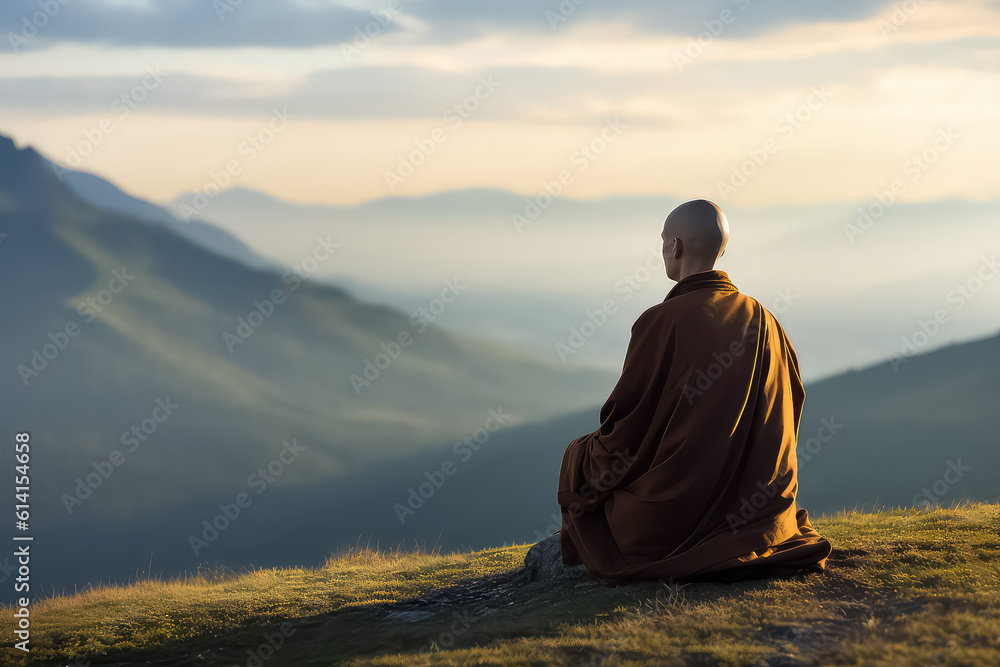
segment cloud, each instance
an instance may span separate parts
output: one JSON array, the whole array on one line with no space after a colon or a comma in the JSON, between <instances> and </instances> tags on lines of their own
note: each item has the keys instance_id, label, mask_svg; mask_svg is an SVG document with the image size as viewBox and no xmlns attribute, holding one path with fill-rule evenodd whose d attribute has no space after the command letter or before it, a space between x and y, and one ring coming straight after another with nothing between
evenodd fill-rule
<instances>
[{"instance_id":1,"label":"cloud","mask_svg":"<svg viewBox=\"0 0 1000 667\"><path fill-rule=\"evenodd\" d=\"M986 49L975 40L936 42L921 48L906 44L888 48L874 63L871 52L859 49L830 52L817 43L818 54L807 60L755 58L751 40L745 40L747 59L728 58L738 49L722 41L695 76L673 70L647 70L640 66L613 71L595 71L579 66L534 67L500 62L469 71L432 69L420 58L403 59L415 64L328 69L297 77L263 79L202 75L182 70L168 73L163 84L148 94L140 94L139 113L255 119L267 115L274 106L285 106L302 118L337 120L421 120L440 123L448 110L468 102L470 120L554 124L589 124L614 115L627 116L634 124L697 126L750 120L765 122L815 84L832 85L851 97L838 103L882 115L888 112L959 119L994 113L995 96L987 93L996 84L995 61L998 49ZM113 102L140 85L145 74L129 76L29 76L0 79L0 110L50 116L109 114ZM496 88L485 100L471 99L485 78ZM608 44L593 43L594 51L614 51Z\"/></svg>"},{"instance_id":2,"label":"cloud","mask_svg":"<svg viewBox=\"0 0 1000 667\"><path fill-rule=\"evenodd\" d=\"M863 198L890 182L903 163L942 127L954 126L966 139L921 184L920 197L993 195L990 166L997 151L997 62L1000 15L996 2L972 0L922 4L885 34L878 25L893 18L893 8L880 4L819 5L802 0L803 8L777 12L752 0L734 29L708 42L693 64L680 71L672 55L685 49L698 26L641 24L639 11L652 5L626 0L625 6L587 0L556 34L536 21L548 5L456 6L452 15L434 15L443 5L436 0L400 1L407 12L395 33L376 39L353 60L344 59L340 46L325 44L307 48L135 46L69 43L36 52L0 54L0 114L60 157L142 80L146 64L161 64L170 75L94 154L87 165L138 180L140 189L173 195L184 178L215 170L275 107L287 107L299 120L265 160L254 165L248 183L303 200L350 201L385 194L385 174L442 122L444 113L474 92L481 77L493 77L501 86L487 101L473 100L470 122L448 127L448 140L402 190L412 195L464 187L501 187L528 194L565 166L570 155L609 117L621 116L631 127L629 135L577 185L586 194L717 192L716 184L775 131L776 123L802 106L814 86L828 86L836 95L738 197L748 202ZM159 0L106 0L117 7L76 0L64 6L134 18L157 12L177 17L196 10L187 0L170 10ZM312 0L311 9L285 2L277 32L287 37L300 28L315 36L314 25L290 26L292 19L343 11L324 0ZM198 10L213 21L212 29L234 39L233 19L260 20L259 4L246 0L221 25L211 9ZM671 2L661 6L663 16L712 15L727 3L704 4L697 10ZM68 14L54 17L47 30L87 31ZM453 27L465 36L462 43L435 42L435 31ZM626 12L635 22L600 23L610 12ZM140 170L130 165L149 153L162 157ZM102 29L110 36L127 29L124 23ZM153 31L145 18L135 24L138 33ZM389 0L370 0L369 9ZM372 20L365 11L353 20Z\"/></svg>"},{"instance_id":3,"label":"cloud","mask_svg":"<svg viewBox=\"0 0 1000 667\"><path fill-rule=\"evenodd\" d=\"M265 117L273 106L286 106L300 118L336 120L424 120L441 124L457 110L460 117L477 122L520 122L550 124L600 124L609 116L626 114L636 123L663 125L737 119L758 113L773 91L750 91L707 88L683 77L666 89L660 85L662 77L641 71L615 75L578 68L495 67L469 72L453 72L406 66L325 70L311 74L303 81L258 81L197 75L181 72L169 73L160 87L150 92L139 91L136 112L143 114L244 118ZM0 111L52 116L115 115L116 102L142 83L143 76L127 77L38 76L0 79ZM788 73L778 90L807 89L811 82Z\"/></svg>"},{"instance_id":4,"label":"cloud","mask_svg":"<svg viewBox=\"0 0 1000 667\"><path fill-rule=\"evenodd\" d=\"M708 32L739 50L714 49L716 58L765 58L805 57L824 49L877 48L889 41L923 41L927 32L943 33L943 26L921 21L924 27L914 31L907 14L905 29L886 37L874 26L900 5L889 0L845 0L838 3L813 0L715 0L705 3L653 0L628 0L613 3L594 0L513 0L503 3L463 0L371 0L367 10L326 1L212 0L75 0L65 5L53 0L46 16L38 0L8 0L0 6L0 30L12 47L11 35L38 34L17 44L19 50L39 49L66 42L116 47L219 48L259 47L306 49L350 43L365 32L397 48L398 52L434 55L435 50L446 52L440 68L458 68L485 43L492 51L521 52L538 64L572 65L611 70L630 57L641 57L650 68L660 65L654 49L687 45L689 38ZM950 32L961 36L982 26L981 17L995 17L996 3L986 0L968 0L948 4L920 4L918 14L966 19L963 26L951 20ZM616 53L590 49L590 42L614 48Z\"/></svg>"},{"instance_id":5,"label":"cloud","mask_svg":"<svg viewBox=\"0 0 1000 667\"><path fill-rule=\"evenodd\" d=\"M891 4L893 0L842 0L838 2L819 0L715 0L695 3L684 0L627 0L612 2L597 0L510 0L500 3L483 0L423 0L414 6L412 13L432 25L438 34L456 40L487 34L498 26L514 26L550 33L572 22L624 23L642 30L660 34L693 35L705 29L705 22L720 18L721 13L728 10L738 17L726 29L733 36L752 36L797 23L856 20L873 16Z\"/></svg>"},{"instance_id":6,"label":"cloud","mask_svg":"<svg viewBox=\"0 0 1000 667\"><path fill-rule=\"evenodd\" d=\"M365 62L371 64L408 63L434 69L464 70L495 66L576 67L605 73L644 72L670 75L678 72L676 57L687 56L691 62L684 67L715 62L729 63L798 61L825 56L842 56L854 53L891 52L893 48L908 45L924 45L966 39L1000 37L1000 10L981 0L961 0L946 4L921 4L916 12L897 14L891 7L864 18L831 22L797 23L783 27L772 26L767 34L741 35L734 29L741 23L738 19L717 38L711 37L697 45L688 34L655 34L635 26L597 23L584 21L567 26L556 35L520 35L515 43L498 29L488 36L454 45L404 43L385 41L372 48ZM693 30L692 35L708 30L702 26Z\"/></svg>"},{"instance_id":7,"label":"cloud","mask_svg":"<svg viewBox=\"0 0 1000 667\"><path fill-rule=\"evenodd\" d=\"M842 0L838 2L811 0L715 0L699 3L676 0L626 0L612 3L595 0L508 0L502 3L479 0L377 0L368 4L368 11L333 3L260 0L144 0L140 2L111 2L96 0L75 0L64 5L58 0L52 0L48 17L38 0L6 0L0 7L0 24L4 33L19 34L26 21L38 27L38 35L23 48L39 48L63 41L125 46L211 47L265 46L290 48L340 44L354 38L356 28L363 29L374 20L373 11L392 18L391 24L379 27L379 32L399 32L404 25L412 29L414 38L425 43L456 43L511 29L549 35L567 24L579 22L623 24L651 34L696 35L725 11L731 12L736 19L725 29L728 37L753 36L795 24L870 18L891 4L891 0Z\"/></svg>"},{"instance_id":8,"label":"cloud","mask_svg":"<svg viewBox=\"0 0 1000 667\"><path fill-rule=\"evenodd\" d=\"M9 48L30 49L46 47L63 41L125 46L216 47L261 46L294 48L339 43L353 38L356 28L363 28L374 19L371 13L336 5L312 3L307 6L296 2L263 0L152 0L139 4L109 4L92 0L75 0L64 5L58 0L40 4L37 0L5 0L0 6L0 32L7 38L2 41ZM384 32L395 32L399 27L394 22L378 28ZM10 34L28 38L26 44L11 39Z\"/></svg>"}]
</instances>

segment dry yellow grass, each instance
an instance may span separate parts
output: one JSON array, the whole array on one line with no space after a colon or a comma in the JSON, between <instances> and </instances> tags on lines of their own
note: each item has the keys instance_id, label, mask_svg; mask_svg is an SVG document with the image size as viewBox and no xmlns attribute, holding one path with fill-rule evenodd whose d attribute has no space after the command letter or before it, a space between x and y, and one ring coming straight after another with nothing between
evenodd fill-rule
<instances>
[{"instance_id":1,"label":"dry yellow grass","mask_svg":"<svg viewBox=\"0 0 1000 667\"><path fill-rule=\"evenodd\" d=\"M172 581L148 580L125 586L104 585L76 595L58 595L40 601L31 607L32 633L32 656L34 660L113 656L135 650L165 646L210 635L216 636L250 626L412 598L469 579L486 577L521 567L527 546L453 555L360 549L331 557L322 568L262 569L217 581L212 576L200 575ZM5 637L13 637L12 608L5 608L0 623L0 633ZM12 648L3 648L5 664L16 664L25 658Z\"/></svg>"},{"instance_id":2,"label":"dry yellow grass","mask_svg":"<svg viewBox=\"0 0 1000 667\"><path fill-rule=\"evenodd\" d=\"M523 582L518 575L527 546L452 555L359 550L331 558L322 568L261 570L227 578L191 577L182 581L150 581L46 599L33 607L33 663L7 645L0 656L5 664L69 664L78 657L94 664L134 664L199 656L198 664L252 664L255 655L266 665L629 665L662 664L748 665L777 664L872 665L998 665L1000 655L1000 506L979 504L925 512L911 509L872 513L846 513L814 522L837 548L828 574L787 580L730 584L649 582L611 588L595 580L575 586ZM0 618L0 633L12 637L11 609ZM286 628L277 648L273 639L278 628Z\"/></svg>"}]
</instances>

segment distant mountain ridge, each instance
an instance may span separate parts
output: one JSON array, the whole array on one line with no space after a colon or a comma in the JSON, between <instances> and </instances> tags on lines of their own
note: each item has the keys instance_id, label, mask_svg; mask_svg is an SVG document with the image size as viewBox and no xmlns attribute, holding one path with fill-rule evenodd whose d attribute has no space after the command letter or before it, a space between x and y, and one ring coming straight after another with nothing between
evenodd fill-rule
<instances>
[{"instance_id":1,"label":"distant mountain ridge","mask_svg":"<svg viewBox=\"0 0 1000 667\"><path fill-rule=\"evenodd\" d=\"M624 279L642 278L643 289L604 327L568 362L619 371L632 324L644 309L660 301L672 286L658 267L645 274L647 258L659 255L662 222L678 201L667 196L619 196L586 201L579 190L538 203L538 195L474 188L415 197L388 197L353 205L300 204L239 187L215 195L201 214L276 262L291 266L317 229L329 230L350 249L339 263L322 268L318 277L351 286L361 297L403 309L426 298L437 288L442 273L458 274L476 286L475 293L444 315L440 324L453 331L516 345L551 360L560 361L555 345L607 298L617 298L616 286ZM953 199L927 202L899 201L857 233L859 211L871 207L871 202L840 202L743 207L725 204L732 230L729 246L717 268L728 272L740 289L769 306L782 297L781 321L796 344L809 382L883 360L914 322L941 307L936 296L944 286L967 279L1000 245L1000 200L972 201ZM1000 281L995 280L928 347L981 338L996 329L994 313L1000 309ZM941 220L949 220L949 236L936 245L932 240ZM534 205L532 225L516 229L511 216L526 216ZM419 261L413 261L412 248L420 248ZM933 254L935 262L919 261Z\"/></svg>"},{"instance_id":2,"label":"distant mountain ridge","mask_svg":"<svg viewBox=\"0 0 1000 667\"><path fill-rule=\"evenodd\" d=\"M819 512L834 512L844 508L945 505L964 500L1000 501L1000 433L994 424L1000 400L1000 333L994 337L951 346L898 363L888 362L809 385L799 438L799 460L802 471L800 497L802 505Z\"/></svg>"},{"instance_id":3,"label":"distant mountain ridge","mask_svg":"<svg viewBox=\"0 0 1000 667\"><path fill-rule=\"evenodd\" d=\"M600 400L615 378L600 372L567 370L509 347L485 343L412 322L406 313L359 302L340 288L243 264L211 252L185 238L168 222L143 220L87 202L56 177L49 162L32 149L18 150L8 138L0 139L0 244L0 306L6 314L0 360L0 390L5 404L0 423L8 433L30 431L35 442L33 526L50 538L53 551L78 550L60 538L75 527L110 525L139 517L149 523L171 508L192 503L206 512L247 489L250 474L278 460L289 444L306 450L268 486L274 489L337 479L380 461L426 449L482 428L489 410L503 408L514 424L550 419ZM379 367L363 391L355 391L351 377L365 374L369 361ZM404 350L394 348L404 332L413 337ZM316 259L331 251L317 240ZM226 334L238 337L240 344L227 345Z\"/></svg>"},{"instance_id":4,"label":"distant mountain ridge","mask_svg":"<svg viewBox=\"0 0 1000 667\"><path fill-rule=\"evenodd\" d=\"M248 266L259 268L276 268L275 264L257 254L235 236L218 227L195 218L189 221L180 220L167 209L129 195L111 183L93 174L68 169L53 163L54 172L75 194L88 203L104 209L149 222L165 225L177 233L222 256L234 259Z\"/></svg>"}]
</instances>

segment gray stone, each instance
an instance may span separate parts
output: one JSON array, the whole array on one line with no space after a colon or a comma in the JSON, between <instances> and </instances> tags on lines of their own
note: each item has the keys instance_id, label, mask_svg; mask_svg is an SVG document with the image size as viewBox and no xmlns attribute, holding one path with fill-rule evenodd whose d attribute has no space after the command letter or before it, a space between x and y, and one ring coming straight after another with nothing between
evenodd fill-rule
<instances>
[{"instance_id":1,"label":"gray stone","mask_svg":"<svg viewBox=\"0 0 1000 667\"><path fill-rule=\"evenodd\" d=\"M555 534L531 547L525 559L525 573L528 581L547 581L571 578L579 578L586 575L586 569L583 565L567 566L563 564L561 548L561 538L559 534Z\"/></svg>"}]
</instances>

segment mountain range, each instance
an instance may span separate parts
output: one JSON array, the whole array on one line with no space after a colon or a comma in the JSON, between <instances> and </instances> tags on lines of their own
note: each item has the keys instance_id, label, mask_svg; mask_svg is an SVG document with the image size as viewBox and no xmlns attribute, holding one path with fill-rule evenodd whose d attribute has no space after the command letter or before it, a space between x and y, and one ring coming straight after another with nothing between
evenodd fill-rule
<instances>
[{"instance_id":1,"label":"mountain range","mask_svg":"<svg viewBox=\"0 0 1000 667\"><path fill-rule=\"evenodd\" d=\"M175 212L191 212L238 237L259 255L285 267L296 266L316 233L331 233L346 249L338 261L320 266L315 278L346 287L367 300L407 310L431 297L446 276L460 276L471 285L468 297L440 317L439 324L450 330L513 345L568 366L591 366L618 372L634 320L647 308L660 301L672 286L663 274L660 235L664 218L680 202L669 197L621 196L602 199L547 198L496 190L466 190L415 197L390 197L349 206L289 202L258 191L232 187L194 207L193 195L184 195L163 206ZM985 261L1000 251L1000 201L910 201L904 198L887 207L873 197L872 201L741 207L720 201L730 220L732 235L719 265L741 289L777 312L799 350L804 377L810 382L881 362L941 306L955 315L922 351L982 338L995 331L1000 301L1000 280L992 282L959 310L947 302L954 286L973 279ZM567 356L557 347L610 299L618 310L580 349ZM529 220L529 225L514 226L513 215Z\"/></svg>"},{"instance_id":2,"label":"mountain range","mask_svg":"<svg viewBox=\"0 0 1000 667\"><path fill-rule=\"evenodd\" d=\"M433 325L424 314L459 300L466 286L455 280L421 311L409 313L358 301L342 289L310 280L310 274L249 266L209 250L140 201L102 209L80 197L37 152L0 137L0 271L4 345L0 351L4 432L30 431L37 444L33 460L33 507L37 529L54 531L71 524L153 518L173 505L200 500L208 503L244 491L250 474L274 460L289 442L307 448L300 465L289 465L275 487L339 479L375 462L418 451L483 428L489 410L503 409L513 424L545 420L596 402L609 391L615 377L599 371L565 368L513 348L449 333ZM341 250L333 239L317 235L309 254L314 262L332 261ZM76 190L105 186L71 175Z\"/></svg>"},{"instance_id":3,"label":"mountain range","mask_svg":"<svg viewBox=\"0 0 1000 667\"><path fill-rule=\"evenodd\" d=\"M36 152L0 138L0 272L4 320L2 424L6 433L32 433L32 525L46 545L35 561L38 580L55 589L126 578L142 571L168 577L206 565L233 568L319 563L332 551L361 543L457 549L536 540L556 529L554 490L564 446L597 426L598 407L614 385L615 374L553 363L509 345L479 340L444 329L402 310L361 301L331 281L290 271L233 233L204 220L191 224L90 174L62 173ZM997 500L1000 451L992 422L1000 391L1000 336L967 343L915 349L896 359L809 384L800 434L800 504L816 514L857 507L947 504L964 499ZM315 235L310 255L317 265L336 260L341 240ZM445 310L465 298L460 278L451 293L431 295ZM796 345L833 346L828 338L812 341L792 336ZM0 560L0 580L10 565Z\"/></svg>"}]
</instances>

